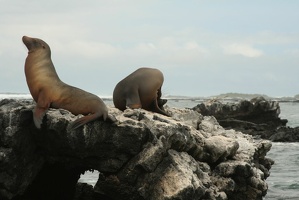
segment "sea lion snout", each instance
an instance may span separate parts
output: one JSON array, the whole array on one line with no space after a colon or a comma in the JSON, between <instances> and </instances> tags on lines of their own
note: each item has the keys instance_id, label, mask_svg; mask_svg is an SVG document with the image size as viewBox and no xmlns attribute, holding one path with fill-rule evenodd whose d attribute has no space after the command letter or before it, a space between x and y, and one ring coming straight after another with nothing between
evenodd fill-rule
<instances>
[{"instance_id":1,"label":"sea lion snout","mask_svg":"<svg viewBox=\"0 0 299 200\"><path fill-rule=\"evenodd\" d=\"M23 36L22 39L22 40L24 44L29 42L31 38L27 36Z\"/></svg>"},{"instance_id":2,"label":"sea lion snout","mask_svg":"<svg viewBox=\"0 0 299 200\"><path fill-rule=\"evenodd\" d=\"M26 36L23 36L22 39L24 43L24 40L28 39L30 37Z\"/></svg>"},{"instance_id":3,"label":"sea lion snout","mask_svg":"<svg viewBox=\"0 0 299 200\"><path fill-rule=\"evenodd\" d=\"M31 39L33 39L27 36L23 36L22 39L23 43L24 43L28 50L30 50L31 46Z\"/></svg>"}]
</instances>

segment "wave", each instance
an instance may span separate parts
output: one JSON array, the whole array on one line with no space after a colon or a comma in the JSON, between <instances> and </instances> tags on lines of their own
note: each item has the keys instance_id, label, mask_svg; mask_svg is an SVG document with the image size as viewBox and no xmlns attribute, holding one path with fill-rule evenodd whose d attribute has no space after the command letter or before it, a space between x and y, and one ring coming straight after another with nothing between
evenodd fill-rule
<instances>
[{"instance_id":1,"label":"wave","mask_svg":"<svg viewBox=\"0 0 299 200\"><path fill-rule=\"evenodd\" d=\"M0 93L0 100L5 99L32 99L32 98L31 94L17 93ZM108 99L106 100L112 99L112 96L110 95L96 95L103 99Z\"/></svg>"},{"instance_id":2,"label":"wave","mask_svg":"<svg viewBox=\"0 0 299 200\"><path fill-rule=\"evenodd\" d=\"M32 96L29 94L13 93L3 93L1 94L0 92L0 100L5 99L32 99Z\"/></svg>"}]
</instances>

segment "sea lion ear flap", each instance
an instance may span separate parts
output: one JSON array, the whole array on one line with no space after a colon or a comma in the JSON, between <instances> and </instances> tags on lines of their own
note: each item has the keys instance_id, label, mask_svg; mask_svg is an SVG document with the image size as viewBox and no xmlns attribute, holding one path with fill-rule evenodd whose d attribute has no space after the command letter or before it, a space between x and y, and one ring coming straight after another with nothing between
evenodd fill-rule
<instances>
[{"instance_id":1,"label":"sea lion ear flap","mask_svg":"<svg viewBox=\"0 0 299 200\"><path fill-rule=\"evenodd\" d=\"M42 47L44 50L46 48L44 44L43 43Z\"/></svg>"}]
</instances>

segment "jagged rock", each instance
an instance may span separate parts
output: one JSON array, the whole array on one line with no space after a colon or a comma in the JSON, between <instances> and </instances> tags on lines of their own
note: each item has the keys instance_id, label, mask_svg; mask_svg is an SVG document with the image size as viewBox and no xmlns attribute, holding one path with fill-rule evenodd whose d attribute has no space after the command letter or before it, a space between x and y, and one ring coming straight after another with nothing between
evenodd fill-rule
<instances>
[{"instance_id":1,"label":"jagged rock","mask_svg":"<svg viewBox=\"0 0 299 200\"><path fill-rule=\"evenodd\" d=\"M51 109L46 113L41 130L36 129L32 121L32 109L35 104L31 101L2 100L0 106L0 199L18 200L71 199L81 200L98 199L138 200L211 199L261 199L267 193L267 185L265 180L268 176L273 161L265 157L271 146L271 142L262 140L258 141L249 136L233 130L226 130L220 126L214 117L204 117L200 114L189 109L165 108L173 117L168 117L140 109L120 111L114 108L109 108L109 112L118 120L115 124L101 121L95 121L75 130L68 129L70 122L78 118L67 111L59 109ZM98 170L100 174L94 189L82 184L76 187L80 174L87 170Z\"/></svg>"},{"instance_id":2,"label":"jagged rock","mask_svg":"<svg viewBox=\"0 0 299 200\"><path fill-rule=\"evenodd\" d=\"M239 102L235 103L236 102L222 103L218 100L214 101L208 101L200 104L192 109L198 112L205 116L213 116L216 118L220 125L228 129L232 128L239 131L255 136L260 136L265 139L269 139L275 132L278 127L285 126L288 120L279 118L280 111L280 107L278 101L267 101L262 97L258 97L250 100L243 100Z\"/></svg>"},{"instance_id":3,"label":"jagged rock","mask_svg":"<svg viewBox=\"0 0 299 200\"><path fill-rule=\"evenodd\" d=\"M206 162L210 163L214 163L220 160L226 160L227 157L233 157L236 153L239 147L239 143L234 139L228 138L220 135L218 136L213 136L205 140L205 148L207 152L211 152L211 157L210 155L208 159L206 159Z\"/></svg>"}]
</instances>

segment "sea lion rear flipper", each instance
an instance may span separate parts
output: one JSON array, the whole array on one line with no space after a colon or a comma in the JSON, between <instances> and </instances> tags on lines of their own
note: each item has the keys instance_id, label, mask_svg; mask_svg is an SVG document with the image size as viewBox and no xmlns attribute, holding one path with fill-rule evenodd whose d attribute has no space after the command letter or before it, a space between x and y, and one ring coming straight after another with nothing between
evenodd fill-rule
<instances>
[{"instance_id":1,"label":"sea lion rear flipper","mask_svg":"<svg viewBox=\"0 0 299 200\"><path fill-rule=\"evenodd\" d=\"M156 98L152 103L151 105L151 109L152 111L166 116L171 117L171 115L170 115L164 111L164 110L163 106L162 109L160 108L158 104L158 100ZM159 100L159 103L160 104L163 102L160 102L162 100ZM165 103L161 104L163 105Z\"/></svg>"},{"instance_id":2,"label":"sea lion rear flipper","mask_svg":"<svg viewBox=\"0 0 299 200\"><path fill-rule=\"evenodd\" d=\"M106 122L107 121L113 123L117 122L117 120L115 116L113 115L108 114Z\"/></svg>"},{"instance_id":3,"label":"sea lion rear flipper","mask_svg":"<svg viewBox=\"0 0 299 200\"><path fill-rule=\"evenodd\" d=\"M70 124L70 129L73 130L78 128L82 126L88 122L85 121L85 117L81 117L83 118L80 118L74 121Z\"/></svg>"},{"instance_id":4,"label":"sea lion rear flipper","mask_svg":"<svg viewBox=\"0 0 299 200\"><path fill-rule=\"evenodd\" d=\"M89 122L96 120L98 118L102 117L105 122L106 118L107 120L108 114L96 113L94 114L92 114L85 116L82 117L77 119L70 124L70 129L73 130L78 128Z\"/></svg>"},{"instance_id":5,"label":"sea lion rear flipper","mask_svg":"<svg viewBox=\"0 0 299 200\"><path fill-rule=\"evenodd\" d=\"M163 105L167 103L167 99L159 99L157 100L158 106L159 108L164 111Z\"/></svg>"},{"instance_id":6,"label":"sea lion rear flipper","mask_svg":"<svg viewBox=\"0 0 299 200\"><path fill-rule=\"evenodd\" d=\"M39 129L41 128L42 121L44 116L45 116L45 112L46 113L48 108L44 108L36 106L33 111L33 118L35 126Z\"/></svg>"}]
</instances>

